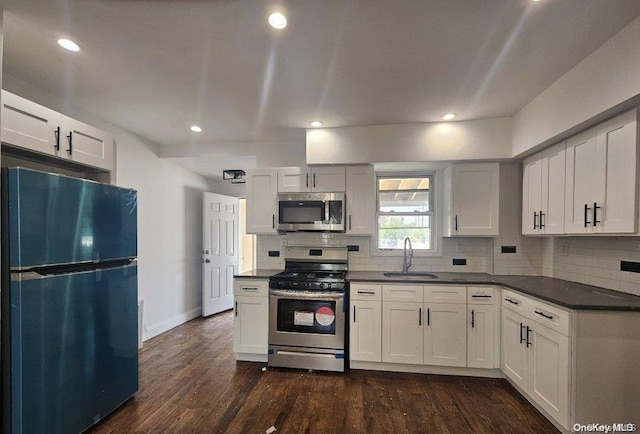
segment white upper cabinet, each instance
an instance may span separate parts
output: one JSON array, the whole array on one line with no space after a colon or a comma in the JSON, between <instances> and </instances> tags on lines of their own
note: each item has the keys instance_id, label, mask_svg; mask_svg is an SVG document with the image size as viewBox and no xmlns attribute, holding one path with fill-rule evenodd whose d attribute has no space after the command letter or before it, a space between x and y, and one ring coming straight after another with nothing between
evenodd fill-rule
<instances>
[{"instance_id":1,"label":"white upper cabinet","mask_svg":"<svg viewBox=\"0 0 640 434\"><path fill-rule=\"evenodd\" d=\"M62 140L64 150L61 156L78 163L100 168L112 168L114 164L114 142L113 137L103 131L63 115L62 124L67 135Z\"/></svg>"},{"instance_id":2,"label":"white upper cabinet","mask_svg":"<svg viewBox=\"0 0 640 434\"><path fill-rule=\"evenodd\" d=\"M523 163L523 198L522 233L526 235L537 234L564 234L565 156L565 143L563 142L528 158Z\"/></svg>"},{"instance_id":3,"label":"white upper cabinet","mask_svg":"<svg viewBox=\"0 0 640 434\"><path fill-rule=\"evenodd\" d=\"M459 164L452 164L445 172L445 208L448 221L445 230L445 236L497 236L499 232L499 163L463 163Z\"/></svg>"},{"instance_id":4,"label":"white upper cabinet","mask_svg":"<svg viewBox=\"0 0 640 434\"><path fill-rule=\"evenodd\" d=\"M348 166L346 169L346 195L347 213L346 230L347 234L358 235L372 235L375 230L376 195L375 180L375 175L373 166L367 165L360 166Z\"/></svg>"},{"instance_id":5,"label":"white upper cabinet","mask_svg":"<svg viewBox=\"0 0 640 434\"><path fill-rule=\"evenodd\" d=\"M274 168L260 168L247 171L246 194L246 205L247 209L246 224L246 229L247 233L256 234L273 234L277 233L276 225L278 169Z\"/></svg>"},{"instance_id":6,"label":"white upper cabinet","mask_svg":"<svg viewBox=\"0 0 640 434\"><path fill-rule=\"evenodd\" d=\"M345 166L320 166L315 168L297 167L284 167L278 169L278 192L284 193L293 192L345 192Z\"/></svg>"},{"instance_id":7,"label":"white upper cabinet","mask_svg":"<svg viewBox=\"0 0 640 434\"><path fill-rule=\"evenodd\" d=\"M1 142L51 156L60 156L60 145L62 138L60 125L61 115L57 112L3 90L2 95L2 123Z\"/></svg>"},{"instance_id":8,"label":"white upper cabinet","mask_svg":"<svg viewBox=\"0 0 640 434\"><path fill-rule=\"evenodd\" d=\"M85 124L28 100L2 90L2 142L9 145L42 154L57 157L83 165L110 171L114 170L114 142L113 137L103 131Z\"/></svg>"},{"instance_id":9,"label":"white upper cabinet","mask_svg":"<svg viewBox=\"0 0 640 434\"><path fill-rule=\"evenodd\" d=\"M565 221L565 232L569 234L628 233L636 233L637 183L637 111L634 109L567 140L566 157Z\"/></svg>"}]
</instances>

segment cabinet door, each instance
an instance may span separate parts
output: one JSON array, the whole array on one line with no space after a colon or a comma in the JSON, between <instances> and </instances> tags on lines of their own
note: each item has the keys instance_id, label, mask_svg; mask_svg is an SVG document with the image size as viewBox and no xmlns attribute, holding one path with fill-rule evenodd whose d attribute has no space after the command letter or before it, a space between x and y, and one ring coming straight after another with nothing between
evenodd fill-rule
<instances>
[{"instance_id":1,"label":"cabinet door","mask_svg":"<svg viewBox=\"0 0 640 434\"><path fill-rule=\"evenodd\" d=\"M466 335L466 304L442 303L444 304L432 303L423 305L425 309L424 318L424 364L431 365L465 367L467 362L466 350L467 346Z\"/></svg>"},{"instance_id":2,"label":"cabinet door","mask_svg":"<svg viewBox=\"0 0 640 434\"><path fill-rule=\"evenodd\" d=\"M599 191L600 196L594 198L594 217L597 221L593 222L595 232L603 233L630 233L635 232L636 224L636 212L637 196L636 191L637 147L637 133L636 110L632 110L601 125L597 129L596 144L596 173L600 176L602 187Z\"/></svg>"},{"instance_id":3,"label":"cabinet door","mask_svg":"<svg viewBox=\"0 0 640 434\"><path fill-rule=\"evenodd\" d=\"M467 355L467 366L473 368L495 368L495 341L496 333L495 306L488 304L476 304L468 306L468 316Z\"/></svg>"},{"instance_id":4,"label":"cabinet door","mask_svg":"<svg viewBox=\"0 0 640 434\"><path fill-rule=\"evenodd\" d=\"M259 354L263 355L267 354L268 340L268 297L240 296L235 296L234 329L234 352L239 353Z\"/></svg>"},{"instance_id":5,"label":"cabinet door","mask_svg":"<svg viewBox=\"0 0 640 434\"><path fill-rule=\"evenodd\" d=\"M382 340L382 361L390 363L423 364L423 348L422 303L400 302L382 302L383 311L382 324L383 333Z\"/></svg>"},{"instance_id":6,"label":"cabinet door","mask_svg":"<svg viewBox=\"0 0 640 434\"><path fill-rule=\"evenodd\" d=\"M470 163L468 164L455 164L452 169L452 189L451 193L453 234L461 236L468 235L487 236L499 234L499 163Z\"/></svg>"},{"instance_id":7,"label":"cabinet door","mask_svg":"<svg viewBox=\"0 0 640 434\"><path fill-rule=\"evenodd\" d=\"M574 233L587 233L592 232L592 207L596 197L601 197L603 182L596 172L597 165L596 138L596 132L594 128L567 140L566 157L565 213L565 232L569 234Z\"/></svg>"},{"instance_id":8,"label":"cabinet door","mask_svg":"<svg viewBox=\"0 0 640 434\"><path fill-rule=\"evenodd\" d=\"M374 166L350 166L346 168L346 178L347 234L358 235L372 235L375 231L376 194Z\"/></svg>"},{"instance_id":9,"label":"cabinet door","mask_svg":"<svg viewBox=\"0 0 640 434\"><path fill-rule=\"evenodd\" d=\"M539 325L534 325L530 334L531 345L529 349L529 367L530 383L528 392L539 405L566 428L569 422L568 418L569 364L569 338L557 332Z\"/></svg>"},{"instance_id":10,"label":"cabinet door","mask_svg":"<svg viewBox=\"0 0 640 434\"><path fill-rule=\"evenodd\" d=\"M104 169L110 171L114 169L114 144L113 137L105 132L66 116L62 116L62 127L65 137L62 138L61 155L69 160L82 164Z\"/></svg>"},{"instance_id":11,"label":"cabinet door","mask_svg":"<svg viewBox=\"0 0 640 434\"><path fill-rule=\"evenodd\" d=\"M312 178L310 169L302 167L284 167L277 169L277 191L282 193L293 192L307 192L312 191Z\"/></svg>"},{"instance_id":12,"label":"cabinet door","mask_svg":"<svg viewBox=\"0 0 640 434\"><path fill-rule=\"evenodd\" d=\"M539 221L540 232L546 234L564 234L565 194L565 176L566 172L565 143L563 142L543 152L542 167L541 204L542 214Z\"/></svg>"},{"instance_id":13,"label":"cabinet door","mask_svg":"<svg viewBox=\"0 0 640 434\"><path fill-rule=\"evenodd\" d=\"M1 142L48 155L56 156L60 154L58 145L62 139L60 129L61 115L57 112L3 90L2 95L2 121Z\"/></svg>"},{"instance_id":14,"label":"cabinet door","mask_svg":"<svg viewBox=\"0 0 640 434\"><path fill-rule=\"evenodd\" d=\"M345 192L345 166L335 166L330 166L314 167L311 171L311 175L310 182L312 191L321 192Z\"/></svg>"},{"instance_id":15,"label":"cabinet door","mask_svg":"<svg viewBox=\"0 0 640 434\"><path fill-rule=\"evenodd\" d=\"M525 391L527 383L527 353L525 333L524 317L507 309L502 308L501 325L501 331L502 343L501 347L502 357L501 368L504 374Z\"/></svg>"},{"instance_id":16,"label":"cabinet door","mask_svg":"<svg viewBox=\"0 0 640 434\"><path fill-rule=\"evenodd\" d=\"M254 234L272 234L277 233L276 224L277 190L277 170L272 168L265 169L255 169L248 171L247 175L246 192L246 205L247 209L246 224L246 232Z\"/></svg>"},{"instance_id":17,"label":"cabinet door","mask_svg":"<svg viewBox=\"0 0 640 434\"><path fill-rule=\"evenodd\" d=\"M542 157L538 154L525 160L523 164L523 202L522 225L522 234L539 234L540 213L542 209L542 201L541 197L542 187Z\"/></svg>"},{"instance_id":18,"label":"cabinet door","mask_svg":"<svg viewBox=\"0 0 640 434\"><path fill-rule=\"evenodd\" d=\"M351 302L351 306L350 349L350 360L361 361L381 362L382 358L382 305L380 301L365 301L360 300Z\"/></svg>"}]
</instances>

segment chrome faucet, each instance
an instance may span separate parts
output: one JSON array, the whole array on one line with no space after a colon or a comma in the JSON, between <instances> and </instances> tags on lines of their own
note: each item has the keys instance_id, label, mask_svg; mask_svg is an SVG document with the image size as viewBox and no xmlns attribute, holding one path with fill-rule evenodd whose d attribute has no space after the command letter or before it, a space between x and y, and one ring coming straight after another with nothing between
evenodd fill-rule
<instances>
[{"instance_id":1,"label":"chrome faucet","mask_svg":"<svg viewBox=\"0 0 640 434\"><path fill-rule=\"evenodd\" d=\"M407 273L409 269L412 265L412 259L414 254L410 237L406 237L404 240L403 266L403 268L402 272ZM407 245L408 243L408 247L407 249Z\"/></svg>"}]
</instances>

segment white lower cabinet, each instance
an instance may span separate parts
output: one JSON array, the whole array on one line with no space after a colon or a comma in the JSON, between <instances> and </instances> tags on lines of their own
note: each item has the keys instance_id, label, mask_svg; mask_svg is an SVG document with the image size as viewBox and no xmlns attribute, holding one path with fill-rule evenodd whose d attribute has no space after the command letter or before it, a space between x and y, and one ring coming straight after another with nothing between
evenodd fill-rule
<instances>
[{"instance_id":1,"label":"white lower cabinet","mask_svg":"<svg viewBox=\"0 0 640 434\"><path fill-rule=\"evenodd\" d=\"M392 301L382 303L383 309L383 314L382 323L383 327L382 340L382 361L388 363L423 364L423 330L421 322L422 308L422 303L406 302L398 302Z\"/></svg>"},{"instance_id":2,"label":"white lower cabinet","mask_svg":"<svg viewBox=\"0 0 640 434\"><path fill-rule=\"evenodd\" d=\"M502 310L502 369L505 375L564 428L569 429L569 331L570 313L538 301L504 290ZM522 309L524 315L513 310ZM513 300L523 304L514 305Z\"/></svg>"},{"instance_id":3,"label":"white lower cabinet","mask_svg":"<svg viewBox=\"0 0 640 434\"><path fill-rule=\"evenodd\" d=\"M352 284L350 290L351 298L350 311L350 327L349 331L350 345L350 360L358 361L377 362L382 362L382 322L381 285L357 284Z\"/></svg>"},{"instance_id":4,"label":"white lower cabinet","mask_svg":"<svg viewBox=\"0 0 640 434\"><path fill-rule=\"evenodd\" d=\"M467 303L467 355L466 366L470 368L484 368L488 369L499 368L499 338L500 334L499 321L499 311L496 306L500 299L499 291L489 286L470 286L467 288L468 294Z\"/></svg>"},{"instance_id":5,"label":"white lower cabinet","mask_svg":"<svg viewBox=\"0 0 640 434\"><path fill-rule=\"evenodd\" d=\"M238 360L257 360L262 357L266 361L268 346L268 312L269 308L268 297L268 280L254 279L234 279L234 351ZM253 355L261 357L251 357Z\"/></svg>"},{"instance_id":6,"label":"white lower cabinet","mask_svg":"<svg viewBox=\"0 0 640 434\"><path fill-rule=\"evenodd\" d=\"M424 358L423 363L427 365L452 366L465 367L467 362L466 357L466 304L444 303L425 303L426 313L424 335Z\"/></svg>"}]
</instances>

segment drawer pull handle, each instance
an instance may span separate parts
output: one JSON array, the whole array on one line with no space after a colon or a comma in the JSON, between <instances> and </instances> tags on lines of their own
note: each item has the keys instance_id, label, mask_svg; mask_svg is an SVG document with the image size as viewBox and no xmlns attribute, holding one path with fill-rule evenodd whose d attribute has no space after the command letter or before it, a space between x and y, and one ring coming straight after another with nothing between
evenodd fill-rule
<instances>
[{"instance_id":1,"label":"drawer pull handle","mask_svg":"<svg viewBox=\"0 0 640 434\"><path fill-rule=\"evenodd\" d=\"M528 326L526 326L526 346L527 348L532 345L532 342L530 342L529 337L529 333L533 330Z\"/></svg>"},{"instance_id":2,"label":"drawer pull handle","mask_svg":"<svg viewBox=\"0 0 640 434\"><path fill-rule=\"evenodd\" d=\"M519 305L519 302L517 302L513 300L512 300L509 298L505 298L505 302L506 301L510 303L515 305Z\"/></svg>"},{"instance_id":3,"label":"drawer pull handle","mask_svg":"<svg viewBox=\"0 0 640 434\"><path fill-rule=\"evenodd\" d=\"M492 298L492 296L490 295L478 295L474 294L473 293L472 298Z\"/></svg>"},{"instance_id":4,"label":"drawer pull handle","mask_svg":"<svg viewBox=\"0 0 640 434\"><path fill-rule=\"evenodd\" d=\"M256 291L259 289L256 287L243 287L240 289L245 290Z\"/></svg>"},{"instance_id":5,"label":"drawer pull handle","mask_svg":"<svg viewBox=\"0 0 640 434\"><path fill-rule=\"evenodd\" d=\"M363 291L357 290L358 294L364 294L371 295L375 295L375 292L373 291Z\"/></svg>"},{"instance_id":6,"label":"drawer pull handle","mask_svg":"<svg viewBox=\"0 0 640 434\"><path fill-rule=\"evenodd\" d=\"M545 318L551 320L553 319L553 316L551 315L546 315L545 313L537 311L533 311L537 314L544 317Z\"/></svg>"}]
</instances>

